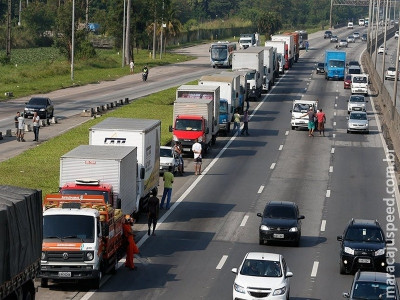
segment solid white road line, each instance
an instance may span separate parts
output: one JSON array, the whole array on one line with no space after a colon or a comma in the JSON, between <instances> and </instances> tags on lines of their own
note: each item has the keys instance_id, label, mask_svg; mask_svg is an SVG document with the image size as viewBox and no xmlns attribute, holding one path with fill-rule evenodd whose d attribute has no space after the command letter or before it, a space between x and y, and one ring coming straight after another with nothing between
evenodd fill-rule
<instances>
[{"instance_id":1,"label":"solid white road line","mask_svg":"<svg viewBox=\"0 0 400 300\"><path fill-rule=\"evenodd\" d=\"M264 185L261 185L258 191L258 194L262 193L263 189L264 189Z\"/></svg>"},{"instance_id":2,"label":"solid white road line","mask_svg":"<svg viewBox=\"0 0 400 300\"><path fill-rule=\"evenodd\" d=\"M245 215L240 225L240 227L244 227L245 226L247 221L249 217L248 215Z\"/></svg>"},{"instance_id":3,"label":"solid white road line","mask_svg":"<svg viewBox=\"0 0 400 300\"><path fill-rule=\"evenodd\" d=\"M270 167L270 169L274 169L276 164L277 163L272 163Z\"/></svg>"},{"instance_id":4,"label":"solid white road line","mask_svg":"<svg viewBox=\"0 0 400 300\"><path fill-rule=\"evenodd\" d=\"M320 231L323 232L325 231L326 225L326 220L322 220L321 224L321 228Z\"/></svg>"},{"instance_id":5,"label":"solid white road line","mask_svg":"<svg viewBox=\"0 0 400 300\"><path fill-rule=\"evenodd\" d=\"M331 190L327 190L326 193L326 198L329 198L331 194Z\"/></svg>"},{"instance_id":6,"label":"solid white road line","mask_svg":"<svg viewBox=\"0 0 400 300\"><path fill-rule=\"evenodd\" d=\"M319 262L318 261L314 261L313 268L312 267L311 277L316 277L318 269Z\"/></svg>"},{"instance_id":7,"label":"solid white road line","mask_svg":"<svg viewBox=\"0 0 400 300\"><path fill-rule=\"evenodd\" d=\"M226 261L228 257L228 255L223 255L221 259L216 268L218 270L222 269L222 268Z\"/></svg>"},{"instance_id":8,"label":"solid white road line","mask_svg":"<svg viewBox=\"0 0 400 300\"><path fill-rule=\"evenodd\" d=\"M281 151L283 149L283 145L280 145L278 150Z\"/></svg>"}]
</instances>

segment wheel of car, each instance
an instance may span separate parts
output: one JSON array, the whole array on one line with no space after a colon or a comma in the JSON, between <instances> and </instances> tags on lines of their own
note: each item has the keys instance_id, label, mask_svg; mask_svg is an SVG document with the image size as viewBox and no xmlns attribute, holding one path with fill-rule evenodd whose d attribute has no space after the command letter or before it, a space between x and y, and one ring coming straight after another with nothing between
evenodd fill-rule
<instances>
[{"instance_id":1,"label":"wheel of car","mask_svg":"<svg viewBox=\"0 0 400 300\"><path fill-rule=\"evenodd\" d=\"M299 247L300 243L300 238L299 238L295 241L294 241L293 245L296 247Z\"/></svg>"},{"instance_id":2,"label":"wheel of car","mask_svg":"<svg viewBox=\"0 0 400 300\"><path fill-rule=\"evenodd\" d=\"M346 270L344 265L342 261L340 261L340 274L346 274Z\"/></svg>"},{"instance_id":3,"label":"wheel of car","mask_svg":"<svg viewBox=\"0 0 400 300\"><path fill-rule=\"evenodd\" d=\"M369 134L369 130L368 131L367 129L366 134Z\"/></svg>"},{"instance_id":4,"label":"wheel of car","mask_svg":"<svg viewBox=\"0 0 400 300\"><path fill-rule=\"evenodd\" d=\"M44 278L41 278L40 285L42 288L47 288L48 286L48 279Z\"/></svg>"},{"instance_id":5,"label":"wheel of car","mask_svg":"<svg viewBox=\"0 0 400 300\"><path fill-rule=\"evenodd\" d=\"M297 128L295 126L291 126L291 129L294 130Z\"/></svg>"},{"instance_id":6,"label":"wheel of car","mask_svg":"<svg viewBox=\"0 0 400 300\"><path fill-rule=\"evenodd\" d=\"M264 240L261 238L259 238L259 245L264 245Z\"/></svg>"}]
</instances>

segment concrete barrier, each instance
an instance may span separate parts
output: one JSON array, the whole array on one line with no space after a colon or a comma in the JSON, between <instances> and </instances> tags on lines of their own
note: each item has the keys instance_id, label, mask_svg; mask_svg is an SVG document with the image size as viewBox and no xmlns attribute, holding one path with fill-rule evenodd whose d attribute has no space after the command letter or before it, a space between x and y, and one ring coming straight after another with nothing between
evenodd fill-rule
<instances>
[{"instance_id":1,"label":"concrete barrier","mask_svg":"<svg viewBox=\"0 0 400 300\"><path fill-rule=\"evenodd\" d=\"M124 105L124 100L122 99L120 99L119 102L120 105Z\"/></svg>"},{"instance_id":2,"label":"concrete barrier","mask_svg":"<svg viewBox=\"0 0 400 300\"><path fill-rule=\"evenodd\" d=\"M125 104L129 104L129 98L125 98L124 101Z\"/></svg>"},{"instance_id":3,"label":"concrete barrier","mask_svg":"<svg viewBox=\"0 0 400 300\"><path fill-rule=\"evenodd\" d=\"M11 137L12 136L12 132L11 129L7 129L6 132L5 136L7 137Z\"/></svg>"},{"instance_id":4,"label":"concrete barrier","mask_svg":"<svg viewBox=\"0 0 400 300\"><path fill-rule=\"evenodd\" d=\"M58 123L58 119L54 116L53 116L50 121L52 125L53 124L57 124Z\"/></svg>"},{"instance_id":5,"label":"concrete barrier","mask_svg":"<svg viewBox=\"0 0 400 300\"><path fill-rule=\"evenodd\" d=\"M105 105L102 105L102 110L105 111L109 108L108 107L106 103Z\"/></svg>"}]
</instances>

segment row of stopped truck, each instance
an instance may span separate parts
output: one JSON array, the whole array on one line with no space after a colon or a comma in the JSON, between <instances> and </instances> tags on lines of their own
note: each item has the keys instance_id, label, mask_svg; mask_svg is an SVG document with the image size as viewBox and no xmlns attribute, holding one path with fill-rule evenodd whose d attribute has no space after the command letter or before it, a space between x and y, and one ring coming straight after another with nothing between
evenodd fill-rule
<instances>
[{"instance_id":1,"label":"row of stopped truck","mask_svg":"<svg viewBox=\"0 0 400 300\"><path fill-rule=\"evenodd\" d=\"M60 157L60 170L59 193L46 195L43 207L43 247L41 257L41 266L39 274L42 286L47 286L49 280L88 280L94 288L98 288L104 273L115 272L118 261L123 254L123 239L122 228L125 214L138 216L140 212L146 209L147 201L151 191L158 188L159 180L160 132L160 120L154 120L119 118L108 118L89 129L89 145L81 145Z\"/></svg>"}]
</instances>

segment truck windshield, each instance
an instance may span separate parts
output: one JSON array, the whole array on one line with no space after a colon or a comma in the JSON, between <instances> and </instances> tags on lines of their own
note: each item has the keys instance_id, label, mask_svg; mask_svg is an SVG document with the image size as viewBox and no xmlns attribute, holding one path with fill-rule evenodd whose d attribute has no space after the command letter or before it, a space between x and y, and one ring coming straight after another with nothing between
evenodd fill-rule
<instances>
[{"instance_id":1,"label":"truck windshield","mask_svg":"<svg viewBox=\"0 0 400 300\"><path fill-rule=\"evenodd\" d=\"M43 239L58 239L62 240L67 239L71 240L75 238L83 242L87 242L91 243L94 242L94 237L95 227L96 223L94 218L90 216L78 215L50 215L43 217Z\"/></svg>"},{"instance_id":2,"label":"truck windshield","mask_svg":"<svg viewBox=\"0 0 400 300\"><path fill-rule=\"evenodd\" d=\"M177 119L176 122L175 128L176 130L193 131L201 131L202 129L202 121L200 120L195 120L181 119Z\"/></svg>"},{"instance_id":3,"label":"truck windshield","mask_svg":"<svg viewBox=\"0 0 400 300\"><path fill-rule=\"evenodd\" d=\"M255 77L256 73L254 72L250 72L246 74L246 79L249 80L255 80Z\"/></svg>"},{"instance_id":4,"label":"truck windshield","mask_svg":"<svg viewBox=\"0 0 400 300\"><path fill-rule=\"evenodd\" d=\"M223 61L227 59L228 55L228 47L225 45L213 45L211 49L211 59L218 61Z\"/></svg>"},{"instance_id":5,"label":"truck windshield","mask_svg":"<svg viewBox=\"0 0 400 300\"><path fill-rule=\"evenodd\" d=\"M227 102L220 102L220 106L219 110L220 114L226 114L228 113Z\"/></svg>"},{"instance_id":6,"label":"truck windshield","mask_svg":"<svg viewBox=\"0 0 400 300\"><path fill-rule=\"evenodd\" d=\"M109 196L107 192L106 191L98 190L90 190L70 189L72 190L67 189L66 190L62 190L61 193L63 195L99 195L104 197L106 203L108 204L109 202Z\"/></svg>"},{"instance_id":7,"label":"truck windshield","mask_svg":"<svg viewBox=\"0 0 400 300\"><path fill-rule=\"evenodd\" d=\"M329 66L332 68L344 68L345 66L345 62L341 60L330 60L329 62Z\"/></svg>"},{"instance_id":8,"label":"truck windshield","mask_svg":"<svg viewBox=\"0 0 400 300\"><path fill-rule=\"evenodd\" d=\"M309 111L310 107L310 105L308 104L297 103L294 105L293 112L300 112L305 113Z\"/></svg>"}]
</instances>

